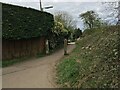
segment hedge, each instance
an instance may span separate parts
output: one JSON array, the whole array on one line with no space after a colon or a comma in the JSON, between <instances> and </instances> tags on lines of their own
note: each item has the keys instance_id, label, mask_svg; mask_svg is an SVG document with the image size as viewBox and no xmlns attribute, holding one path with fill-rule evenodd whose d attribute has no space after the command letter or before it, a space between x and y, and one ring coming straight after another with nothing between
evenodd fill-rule
<instances>
[{"instance_id":1,"label":"hedge","mask_svg":"<svg viewBox=\"0 0 120 90\"><path fill-rule=\"evenodd\" d=\"M53 28L54 23L54 19L52 14L46 12L42 12L34 9L28 8L12 5L2 3L2 38L5 39L15 40L22 39L26 39L36 37L47 36L51 31L52 26Z\"/></svg>"}]
</instances>

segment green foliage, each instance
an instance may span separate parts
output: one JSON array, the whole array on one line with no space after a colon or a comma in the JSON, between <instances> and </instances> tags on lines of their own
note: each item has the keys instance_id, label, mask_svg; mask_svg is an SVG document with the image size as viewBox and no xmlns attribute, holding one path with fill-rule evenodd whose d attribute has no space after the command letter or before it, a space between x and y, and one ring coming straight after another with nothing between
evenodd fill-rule
<instances>
[{"instance_id":1,"label":"green foliage","mask_svg":"<svg viewBox=\"0 0 120 90\"><path fill-rule=\"evenodd\" d=\"M112 26L104 28L89 30L85 30L83 33L84 37L80 39L81 40L77 42L76 48L69 56L65 58L58 64L57 71L58 75L57 76L58 83L62 86L60 87L68 87L87 88L118 88L119 84L119 79L118 75L119 71L119 64L118 55L119 57L118 49L120 44L119 40L118 40L120 36L119 37L118 32L120 32L120 26Z\"/></svg>"},{"instance_id":2,"label":"green foliage","mask_svg":"<svg viewBox=\"0 0 120 90\"><path fill-rule=\"evenodd\" d=\"M62 23L60 22L55 21L54 28L53 26L52 32L57 35L59 36L60 35L66 36L68 33L68 32L64 27Z\"/></svg>"},{"instance_id":3,"label":"green foliage","mask_svg":"<svg viewBox=\"0 0 120 90\"><path fill-rule=\"evenodd\" d=\"M34 58L40 58L45 56L46 55L44 51L44 53L38 52L40 53L37 53L35 57L27 56L15 58L10 60L11 59L7 60L1 60L0 64L1 64L1 67L6 67L10 66L14 64L20 63L31 59L32 58L36 59ZM1 63L1 62L2 62L3 63Z\"/></svg>"},{"instance_id":4,"label":"green foliage","mask_svg":"<svg viewBox=\"0 0 120 90\"><path fill-rule=\"evenodd\" d=\"M64 39L67 38L68 38L69 34L68 30L65 29L63 24L61 22L55 21L54 23L54 27L52 28L52 32L50 38L49 36L50 48L51 52L52 51L62 47L64 43Z\"/></svg>"},{"instance_id":5,"label":"green foliage","mask_svg":"<svg viewBox=\"0 0 120 90\"><path fill-rule=\"evenodd\" d=\"M87 11L87 12L80 14L80 16L84 23L85 27L90 29L93 28L100 27L102 21L101 21L99 17L98 19L98 15L93 11Z\"/></svg>"},{"instance_id":6,"label":"green foliage","mask_svg":"<svg viewBox=\"0 0 120 90\"><path fill-rule=\"evenodd\" d=\"M53 28L54 22L53 15L50 14L45 12L40 12L40 11L29 8L22 7L6 4L2 4L2 11L3 9L2 15L3 13L2 17L3 21L2 26L2 35L3 39L13 39L11 40L16 39L14 40L19 39L26 39L34 37L47 36L51 30L52 26Z\"/></svg>"},{"instance_id":7,"label":"green foliage","mask_svg":"<svg viewBox=\"0 0 120 90\"><path fill-rule=\"evenodd\" d=\"M55 16L55 20L58 22L61 22L64 26L66 29L75 28L76 28L76 22L73 18L68 12L62 11L61 12L57 12Z\"/></svg>"},{"instance_id":8,"label":"green foliage","mask_svg":"<svg viewBox=\"0 0 120 90\"><path fill-rule=\"evenodd\" d=\"M63 42L66 35L67 37L68 32L64 27L62 23L60 22L55 21L54 23L54 27L52 29L52 33L49 39L50 45L50 50L52 50L62 46L63 44Z\"/></svg>"},{"instance_id":9,"label":"green foliage","mask_svg":"<svg viewBox=\"0 0 120 90\"><path fill-rule=\"evenodd\" d=\"M12 65L18 63L28 60L30 60L31 57L29 56L25 57L17 58L16 59L10 60L4 60L2 61L1 59L2 63L2 65L1 63L2 67L7 67Z\"/></svg>"},{"instance_id":10,"label":"green foliage","mask_svg":"<svg viewBox=\"0 0 120 90\"><path fill-rule=\"evenodd\" d=\"M62 23L62 24L64 27L64 31L66 31L66 34L68 32L67 36L64 38L68 38L67 39L71 37L69 36L71 36L73 32L76 27L76 22L70 14L66 12L62 11L63 12L57 12L55 16L55 20L58 22ZM65 34L64 32L63 34Z\"/></svg>"},{"instance_id":11,"label":"green foliage","mask_svg":"<svg viewBox=\"0 0 120 90\"><path fill-rule=\"evenodd\" d=\"M82 36L82 31L78 28L79 29L75 29L73 34L73 38L76 39Z\"/></svg>"},{"instance_id":12,"label":"green foliage","mask_svg":"<svg viewBox=\"0 0 120 90\"><path fill-rule=\"evenodd\" d=\"M75 84L75 80L76 82L77 78L75 78L79 76L79 66L80 68L79 63L78 63L74 60L77 59L72 57L68 59L66 59L62 62L59 64L58 69L58 76L59 74L58 82L59 84L63 84L64 83L63 87L67 87L65 86L69 87L73 86ZM63 70L62 72L60 71Z\"/></svg>"}]
</instances>

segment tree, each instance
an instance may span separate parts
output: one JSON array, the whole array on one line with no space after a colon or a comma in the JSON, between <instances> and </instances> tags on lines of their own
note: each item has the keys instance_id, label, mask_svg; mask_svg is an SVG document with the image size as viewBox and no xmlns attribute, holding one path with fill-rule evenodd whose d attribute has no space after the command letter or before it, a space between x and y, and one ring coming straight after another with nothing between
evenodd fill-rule
<instances>
[{"instance_id":1,"label":"tree","mask_svg":"<svg viewBox=\"0 0 120 90\"><path fill-rule=\"evenodd\" d=\"M111 18L115 17L113 18L117 19L117 24L120 24L120 0L119 1L109 2L103 2L103 5L105 5L106 10L105 8L106 12L109 11L110 11L112 12L108 15L107 15L106 19L111 17ZM112 20L111 22L111 20L107 20L107 22L113 24L111 23L116 22L116 20Z\"/></svg>"},{"instance_id":2,"label":"tree","mask_svg":"<svg viewBox=\"0 0 120 90\"><path fill-rule=\"evenodd\" d=\"M58 22L62 23L66 31L67 29L68 33L66 37L64 38L71 39L72 39L72 35L73 37L72 32L73 34L75 27L76 29L76 22L70 14L64 11L58 11L60 12L56 12L55 16L55 20Z\"/></svg>"},{"instance_id":3,"label":"tree","mask_svg":"<svg viewBox=\"0 0 120 90\"><path fill-rule=\"evenodd\" d=\"M74 30L73 38L76 39L82 36L82 30L80 30L79 28Z\"/></svg>"},{"instance_id":4,"label":"tree","mask_svg":"<svg viewBox=\"0 0 120 90\"><path fill-rule=\"evenodd\" d=\"M62 23L60 22L55 21L54 28L53 26L52 32L58 36L60 35L67 36L68 32L64 27Z\"/></svg>"},{"instance_id":5,"label":"tree","mask_svg":"<svg viewBox=\"0 0 120 90\"><path fill-rule=\"evenodd\" d=\"M80 14L80 16L84 23L85 27L90 29L93 28L99 27L101 25L101 21L97 14L93 11L87 11L87 12Z\"/></svg>"},{"instance_id":6,"label":"tree","mask_svg":"<svg viewBox=\"0 0 120 90\"><path fill-rule=\"evenodd\" d=\"M69 29L67 30L72 29L76 28L76 22L70 14L64 11L58 11L60 12L56 12L55 16L55 20L62 23L64 25L65 29Z\"/></svg>"},{"instance_id":7,"label":"tree","mask_svg":"<svg viewBox=\"0 0 120 90\"><path fill-rule=\"evenodd\" d=\"M64 25L60 22L55 21L54 23L54 27L52 29L52 34L51 32L49 40L50 44L49 43L50 50L53 50L57 48L62 45L63 45L64 39L65 38L68 36L68 32L64 27Z\"/></svg>"}]
</instances>

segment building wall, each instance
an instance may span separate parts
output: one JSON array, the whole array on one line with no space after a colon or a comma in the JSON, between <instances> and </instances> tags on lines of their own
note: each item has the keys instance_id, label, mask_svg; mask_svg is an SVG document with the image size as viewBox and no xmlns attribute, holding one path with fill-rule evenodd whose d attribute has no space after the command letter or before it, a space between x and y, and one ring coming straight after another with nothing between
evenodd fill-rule
<instances>
[{"instance_id":1,"label":"building wall","mask_svg":"<svg viewBox=\"0 0 120 90\"><path fill-rule=\"evenodd\" d=\"M17 58L28 56L34 56L38 53L44 53L45 49L45 38L41 37L43 38L35 38L29 39L25 40L27 39L23 40L2 40L2 58L3 60L7 60Z\"/></svg>"}]
</instances>

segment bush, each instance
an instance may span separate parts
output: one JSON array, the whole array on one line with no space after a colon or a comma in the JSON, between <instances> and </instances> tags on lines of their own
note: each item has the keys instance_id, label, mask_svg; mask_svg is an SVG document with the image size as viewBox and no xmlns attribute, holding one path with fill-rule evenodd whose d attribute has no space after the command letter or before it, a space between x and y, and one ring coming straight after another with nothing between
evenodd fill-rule
<instances>
[{"instance_id":1,"label":"bush","mask_svg":"<svg viewBox=\"0 0 120 90\"><path fill-rule=\"evenodd\" d=\"M73 38L76 39L82 36L82 31L78 28L79 29L75 29L73 34Z\"/></svg>"},{"instance_id":2,"label":"bush","mask_svg":"<svg viewBox=\"0 0 120 90\"><path fill-rule=\"evenodd\" d=\"M74 88L118 88L120 83L119 82L119 55L120 57L119 50L120 41L119 43L120 36L119 35L120 30L120 26L110 26L108 27L100 28L91 30L87 30L83 32L84 36L76 43L76 47L73 51L69 56L65 57L58 63L57 68L57 79L58 85L59 83L61 87Z\"/></svg>"},{"instance_id":3,"label":"bush","mask_svg":"<svg viewBox=\"0 0 120 90\"><path fill-rule=\"evenodd\" d=\"M26 39L34 37L47 36L51 31L52 26L53 28L54 22L53 15L50 14L45 12L41 12L37 10L29 8L21 7L7 4L3 4L2 2L2 15L3 13L2 22L3 20L2 25L3 29L2 34L3 39L17 40L20 39Z\"/></svg>"},{"instance_id":4,"label":"bush","mask_svg":"<svg viewBox=\"0 0 120 90\"><path fill-rule=\"evenodd\" d=\"M53 26L51 37L49 38L50 44L50 50L51 50L61 47L64 43L64 38L66 38L68 34L68 32L64 27L62 23L55 21L54 28Z\"/></svg>"}]
</instances>

